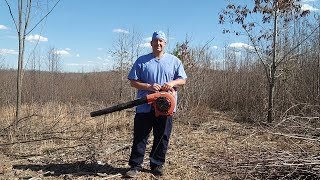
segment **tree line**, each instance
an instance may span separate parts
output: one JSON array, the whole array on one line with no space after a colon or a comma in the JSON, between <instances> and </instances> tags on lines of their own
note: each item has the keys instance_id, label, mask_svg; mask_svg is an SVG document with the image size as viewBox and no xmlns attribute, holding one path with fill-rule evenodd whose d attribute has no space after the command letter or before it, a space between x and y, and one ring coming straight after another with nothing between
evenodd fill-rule
<instances>
[{"instance_id":1,"label":"tree line","mask_svg":"<svg viewBox=\"0 0 320 180\"><path fill-rule=\"evenodd\" d=\"M247 36L252 46L240 49L227 46L223 47L223 54L216 54L210 46L214 39L203 45L192 46L188 38L183 42L178 43L173 49L167 49L181 59L187 72L188 78L187 84L179 90L179 108L183 113L196 112L206 107L220 110L237 112L240 119L248 121L266 121L270 123L274 120L279 120L290 113L302 116L319 116L320 76L320 31L319 17L308 18L304 17L311 12L300 11L301 7L295 3L299 1L278 1L274 0L262 1L257 0L254 7L250 10L247 6L230 4L221 13L219 18L221 25L227 22L237 24L241 27L236 30L225 29L224 32ZM138 45L140 36L136 32L129 35L121 34L115 42L113 49L109 52L117 63L113 71L105 72L77 73L64 73L59 71L59 57L54 54L54 48L48 52L47 59L49 70L45 71L36 68L40 63L35 55L31 60L32 67L23 72L23 83L21 83L20 73L4 68L0 70L0 106L13 105L20 98L21 103L44 103L48 102L67 103L78 103L86 105L99 104L107 105L135 99L135 90L130 87L126 77L133 62L142 52ZM258 14L261 19L260 29L253 30L258 26L259 22L247 20L249 15ZM18 86L22 86L17 91L13 90ZM18 79L19 84L15 84L14 79Z\"/></svg>"}]
</instances>

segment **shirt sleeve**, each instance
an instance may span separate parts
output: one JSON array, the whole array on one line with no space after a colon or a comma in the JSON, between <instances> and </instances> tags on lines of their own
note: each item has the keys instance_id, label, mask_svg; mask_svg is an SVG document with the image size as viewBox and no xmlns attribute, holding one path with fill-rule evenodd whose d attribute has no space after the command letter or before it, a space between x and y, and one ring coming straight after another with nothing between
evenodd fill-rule
<instances>
[{"instance_id":1,"label":"shirt sleeve","mask_svg":"<svg viewBox=\"0 0 320 180\"><path fill-rule=\"evenodd\" d=\"M140 67L138 63L138 61L136 61L133 65L128 75L128 79L131 80L138 80L140 79L139 68L140 70L139 66Z\"/></svg>"},{"instance_id":2,"label":"shirt sleeve","mask_svg":"<svg viewBox=\"0 0 320 180\"><path fill-rule=\"evenodd\" d=\"M179 61L177 70L176 70L175 74L174 79L186 79L187 77L187 76L184 69L183 65L181 61Z\"/></svg>"}]
</instances>

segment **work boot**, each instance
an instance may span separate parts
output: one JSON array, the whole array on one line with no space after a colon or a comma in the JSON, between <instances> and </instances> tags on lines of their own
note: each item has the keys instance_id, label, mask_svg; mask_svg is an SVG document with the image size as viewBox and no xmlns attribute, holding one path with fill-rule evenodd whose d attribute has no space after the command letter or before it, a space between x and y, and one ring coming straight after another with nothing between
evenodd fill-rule
<instances>
[{"instance_id":1,"label":"work boot","mask_svg":"<svg viewBox=\"0 0 320 180\"><path fill-rule=\"evenodd\" d=\"M151 169L151 173L157 176L162 176L163 174L163 166L152 166Z\"/></svg>"},{"instance_id":2,"label":"work boot","mask_svg":"<svg viewBox=\"0 0 320 180\"><path fill-rule=\"evenodd\" d=\"M138 173L139 172L137 168L130 168L124 175L124 177L129 178L134 178Z\"/></svg>"}]
</instances>

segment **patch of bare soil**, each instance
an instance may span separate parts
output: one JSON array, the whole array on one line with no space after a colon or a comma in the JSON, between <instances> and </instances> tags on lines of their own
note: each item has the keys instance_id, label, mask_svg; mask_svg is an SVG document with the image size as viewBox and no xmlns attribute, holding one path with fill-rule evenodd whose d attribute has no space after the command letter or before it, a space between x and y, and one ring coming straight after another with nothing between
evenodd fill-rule
<instances>
[{"instance_id":1,"label":"patch of bare soil","mask_svg":"<svg viewBox=\"0 0 320 180\"><path fill-rule=\"evenodd\" d=\"M309 137L288 135L277 129L255 124L247 124L234 121L232 116L224 113L207 110L198 114L180 114L176 115L165 167L165 174L159 178L149 172L148 157L151 147L151 143L148 144L143 170L135 179L252 179L320 179L320 171L319 138L315 136ZM122 112L90 119L86 114L89 110L80 108L70 111L62 107L56 117L50 117L38 112L21 123L20 130L22 131L17 138L10 138L9 128L1 129L0 146L0 179L122 179L122 174L129 168L128 161L132 139L133 112ZM2 124L11 124L6 121Z\"/></svg>"}]
</instances>

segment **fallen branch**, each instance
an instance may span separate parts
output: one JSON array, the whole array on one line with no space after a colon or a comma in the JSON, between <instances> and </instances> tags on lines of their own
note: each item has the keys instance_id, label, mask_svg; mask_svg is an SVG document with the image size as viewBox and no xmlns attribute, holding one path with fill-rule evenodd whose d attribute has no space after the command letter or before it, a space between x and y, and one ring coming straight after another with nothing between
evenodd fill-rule
<instances>
[{"instance_id":1,"label":"fallen branch","mask_svg":"<svg viewBox=\"0 0 320 180\"><path fill-rule=\"evenodd\" d=\"M288 134L276 133L268 132L274 135L278 135L287 137L297 139L301 139L305 140L314 141L320 142L320 139L316 139L304 137L293 135Z\"/></svg>"}]
</instances>

